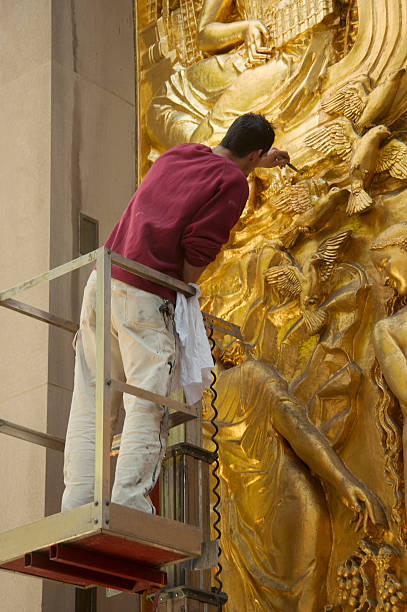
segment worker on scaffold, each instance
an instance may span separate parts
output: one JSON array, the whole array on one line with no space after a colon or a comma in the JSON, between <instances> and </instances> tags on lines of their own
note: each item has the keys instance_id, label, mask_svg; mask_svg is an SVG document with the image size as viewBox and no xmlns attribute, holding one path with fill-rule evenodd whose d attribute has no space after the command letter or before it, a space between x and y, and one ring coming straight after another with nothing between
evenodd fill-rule
<instances>
[{"instance_id":1,"label":"worker on scaffold","mask_svg":"<svg viewBox=\"0 0 407 612\"><path fill-rule=\"evenodd\" d=\"M105 244L110 250L187 283L196 282L207 265L214 260L242 213L249 193L247 177L255 167L284 167L289 161L289 154L273 147L274 129L262 115L249 113L238 117L229 128L221 143L212 149L204 145L191 143L175 146L159 157L149 170ZM111 359L112 377L165 396L169 395L171 379L177 357L173 317L176 293L113 265L111 293ZM77 338L73 396L65 449L63 511L92 501L94 490L96 342L96 273L94 269L85 288ZM126 412L111 501L150 513L156 512L149 495L157 480L165 451L168 432L168 410L164 407L125 393L122 400ZM111 417L113 430L117 421L122 395L111 391Z\"/></svg>"}]
</instances>

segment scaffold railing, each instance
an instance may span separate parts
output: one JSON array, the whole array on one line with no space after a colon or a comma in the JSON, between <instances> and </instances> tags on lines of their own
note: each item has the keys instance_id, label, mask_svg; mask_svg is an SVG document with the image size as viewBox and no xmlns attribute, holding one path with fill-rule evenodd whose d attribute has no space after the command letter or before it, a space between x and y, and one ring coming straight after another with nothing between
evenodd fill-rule
<instances>
[{"instance_id":1,"label":"scaffold railing","mask_svg":"<svg viewBox=\"0 0 407 612\"><path fill-rule=\"evenodd\" d=\"M109 395L113 389L167 406L170 413L169 422L170 428L200 416L201 402L191 405L111 378L110 354L111 298L111 264L189 297L195 295L194 287L113 252L105 247L100 248L19 284L0 293L0 306L76 334L78 323L16 300L14 296L47 281L51 281L92 263L96 264L96 408L94 492L93 502L85 505L0 534L0 568L73 583L83 587L92 584L107 585L131 592L138 592L165 582L161 574L154 575L154 579L140 567L136 576L129 566L116 576L103 560L116 555L119 541L138 542L127 562L142 561L144 553L148 556L145 566L155 567L199 556L201 551L201 530L185 523L182 530L179 522L162 517L154 517L133 509L111 503L110 496L111 487L110 478L111 437ZM54 450L63 451L65 440L0 418L0 432ZM242 340L239 327L207 313L202 313L206 327ZM72 544L84 552L80 558L87 558L87 565L78 567L76 553L68 546ZM137 530L130 526L137 524Z\"/></svg>"}]
</instances>

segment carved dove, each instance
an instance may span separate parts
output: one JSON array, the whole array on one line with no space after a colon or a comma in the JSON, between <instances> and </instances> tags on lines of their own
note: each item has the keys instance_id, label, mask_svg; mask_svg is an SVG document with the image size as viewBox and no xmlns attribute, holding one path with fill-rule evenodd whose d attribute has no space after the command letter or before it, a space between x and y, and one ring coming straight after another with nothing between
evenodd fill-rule
<instances>
[{"instance_id":1,"label":"carved dove","mask_svg":"<svg viewBox=\"0 0 407 612\"><path fill-rule=\"evenodd\" d=\"M318 307L326 293L326 284L334 272L339 257L348 245L352 232L351 230L345 230L328 238L321 243L316 251L307 258L302 269L296 265L279 265L268 268L264 273L266 282L276 288L281 297L291 300L299 298L300 305L305 325L310 335L318 333L326 323L328 319L328 313L322 308Z\"/></svg>"},{"instance_id":2,"label":"carved dove","mask_svg":"<svg viewBox=\"0 0 407 612\"><path fill-rule=\"evenodd\" d=\"M372 197L367 193L375 173L388 164L389 168L403 166L400 158L402 146L398 148L397 155L394 147L386 153L380 151L380 145L389 137L390 132L386 126L380 125L373 128L360 137L348 119L338 119L318 128L305 138L305 143L312 148L327 155L336 154L348 163L349 168L351 193L346 210L348 215L362 212L368 210L372 204ZM398 165L389 160L395 156L399 158ZM383 156L386 161L381 160Z\"/></svg>"},{"instance_id":3,"label":"carved dove","mask_svg":"<svg viewBox=\"0 0 407 612\"><path fill-rule=\"evenodd\" d=\"M359 130L363 130L384 122L390 112L399 87L401 77L405 74L406 69L402 68L391 73L387 79L372 89L369 77L365 75L348 83L333 94L321 101L322 108L329 114L343 116L352 122Z\"/></svg>"}]
</instances>

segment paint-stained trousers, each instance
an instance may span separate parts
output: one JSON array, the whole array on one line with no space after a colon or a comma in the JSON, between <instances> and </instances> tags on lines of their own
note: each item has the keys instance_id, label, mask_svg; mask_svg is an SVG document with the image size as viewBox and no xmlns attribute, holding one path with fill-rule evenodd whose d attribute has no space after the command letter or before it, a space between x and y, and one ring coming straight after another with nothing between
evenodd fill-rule
<instances>
[{"instance_id":1,"label":"paint-stained trousers","mask_svg":"<svg viewBox=\"0 0 407 612\"><path fill-rule=\"evenodd\" d=\"M162 395L168 395L175 358L176 347L173 325L173 307L158 296L141 290L112 278L111 325L111 377ZM66 441L64 470L65 488L62 501L62 511L93 501L94 482L95 434L96 332L96 271L93 271L85 288L80 321L80 327L76 339L76 354L73 396ZM149 495L157 480L165 451L168 433L168 410L164 407L128 394L111 391L111 425L114 432L122 399L126 413L112 494L112 502L128 506L151 513L155 513Z\"/></svg>"}]
</instances>

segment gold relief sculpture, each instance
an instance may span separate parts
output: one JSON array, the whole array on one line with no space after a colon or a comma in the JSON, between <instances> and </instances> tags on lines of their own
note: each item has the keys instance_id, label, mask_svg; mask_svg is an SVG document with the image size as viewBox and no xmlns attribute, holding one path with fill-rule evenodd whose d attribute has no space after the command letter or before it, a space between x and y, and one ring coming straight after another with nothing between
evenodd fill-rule
<instances>
[{"instance_id":1,"label":"gold relief sculpture","mask_svg":"<svg viewBox=\"0 0 407 612\"><path fill-rule=\"evenodd\" d=\"M225 248L200 280L203 308L241 326L243 341L217 337L219 433L222 499L222 579L229 598L225 612L391 610L407 610L407 528L405 502L406 393L407 339L404 322L407 299L407 213L407 0L146 0L136 3L138 71L139 178L158 154L178 142L197 141L216 145L233 119L246 111L262 112L276 125L277 146L287 149L299 171L258 169L250 175L250 199ZM210 402L205 402L204 415L210 417ZM389 280L383 285L381 269Z\"/></svg>"},{"instance_id":2,"label":"gold relief sculpture","mask_svg":"<svg viewBox=\"0 0 407 612\"><path fill-rule=\"evenodd\" d=\"M332 115L342 115L352 122L358 130L362 130L370 128L380 124L382 120L388 119L400 85L400 81L405 72L405 68L396 71L392 74L383 82L379 84L376 88L372 89L370 78L368 76L364 76L359 79L350 82L325 99L322 98L321 105L324 111ZM396 111L396 115L392 117L391 123L394 123L398 117Z\"/></svg>"},{"instance_id":3,"label":"gold relief sculpture","mask_svg":"<svg viewBox=\"0 0 407 612\"><path fill-rule=\"evenodd\" d=\"M343 204L348 198L349 194L348 190L335 187L328 189L327 183L323 181L305 180L293 185L285 187L279 197L273 200L273 204L276 209L288 214L294 215L289 227L279 233L278 239L285 248L293 247L300 236L304 234L308 234L322 228L326 223L339 204Z\"/></svg>"},{"instance_id":4,"label":"gold relief sculpture","mask_svg":"<svg viewBox=\"0 0 407 612\"><path fill-rule=\"evenodd\" d=\"M220 455L222 462L222 526L225 537L222 544L225 588L230 594L230 608L241 612L250 610L291 611L300 610L321 611L326 600L325 574L330 554L331 540L328 510L321 485L310 470L332 486L343 503L358 515L358 522L366 526L369 519L375 524L385 524L385 517L379 500L351 474L324 437L307 417L305 408L290 394L287 384L272 367L255 360L246 360L241 365L222 372L217 383L220 432Z\"/></svg>"},{"instance_id":5,"label":"gold relief sculpture","mask_svg":"<svg viewBox=\"0 0 407 612\"><path fill-rule=\"evenodd\" d=\"M319 128L305 138L305 143L311 147L328 155L334 153L348 162L351 192L347 210L348 214L363 212L371 206L372 199L367 192L375 173L387 171L396 179L407 179L407 146L400 140L392 139L383 147L383 142L390 137L391 131L384 125L377 125L381 119L388 119L389 125L398 119L397 110L392 114L393 104L399 88L401 78L407 71L403 68L396 71L374 89L371 89L369 76L351 82L320 103L326 113L334 115L342 115L346 118L330 122Z\"/></svg>"},{"instance_id":6,"label":"gold relief sculpture","mask_svg":"<svg viewBox=\"0 0 407 612\"><path fill-rule=\"evenodd\" d=\"M404 304L404 298L407 294L407 222L401 222L386 229L376 238L371 247L372 258L377 269L385 275L385 284L393 288L395 294L402 299L391 301L391 315L377 322L373 331L373 337L376 355L381 371L388 386L398 402L402 413L403 449L405 457L407 446L407 427L406 423L407 409L406 377L407 371L407 310ZM404 479L405 480L407 463L404 462Z\"/></svg>"},{"instance_id":7,"label":"gold relief sculpture","mask_svg":"<svg viewBox=\"0 0 407 612\"><path fill-rule=\"evenodd\" d=\"M350 186L350 195L346 212L350 215L366 211L371 207L373 200L367 192L376 173L387 171L395 178L402 179L407 179L407 145L396 139L388 140L392 132L383 124L368 130L363 136L359 136L349 120L343 119L326 124L323 128L317 128L313 133L306 137L305 142L311 147L326 154L336 154L348 163ZM382 147L385 140L390 141Z\"/></svg>"},{"instance_id":8,"label":"gold relief sculpture","mask_svg":"<svg viewBox=\"0 0 407 612\"><path fill-rule=\"evenodd\" d=\"M392 546L370 539L362 539L356 552L337 569L337 582L338 586L337 599L340 606L327 607L327 610L372 610L398 612L404 610L407 602L407 589L400 583L395 574L394 569L400 557L398 551Z\"/></svg>"},{"instance_id":9,"label":"gold relief sculpture","mask_svg":"<svg viewBox=\"0 0 407 612\"><path fill-rule=\"evenodd\" d=\"M334 19L334 4L332 0L303 0L255 2L251 0L204 0L197 28L197 46L207 57L191 65L184 64L174 71L153 96L146 113L146 125L152 144L151 158L164 149L181 142L190 141L217 143L233 119L250 110L274 116L276 121L283 119L284 113L305 112L306 102L313 104L312 93L331 60L332 31L325 22ZM308 83L304 89L304 79ZM295 38L296 44L290 44Z\"/></svg>"},{"instance_id":10,"label":"gold relief sculpture","mask_svg":"<svg viewBox=\"0 0 407 612\"><path fill-rule=\"evenodd\" d=\"M294 298L298 297L304 322L309 334L313 335L319 332L326 325L328 318L328 313L320 306L326 294L327 283L334 272L336 261L340 253L344 248L351 234L351 230L346 230L336 235L328 238L320 244L316 252L310 255L305 262L302 271L297 265L287 265L273 266L267 269L265 273L266 281L271 285L275 285L283 297Z\"/></svg>"}]
</instances>

